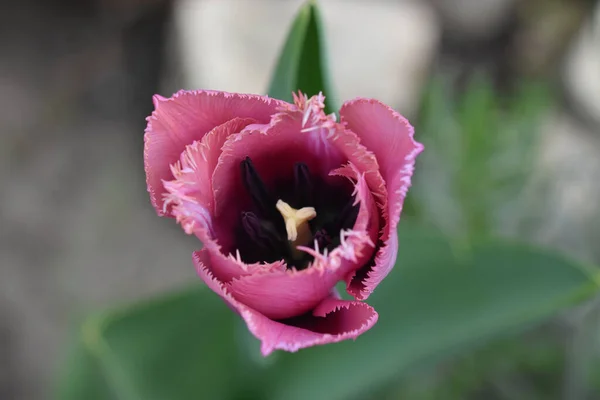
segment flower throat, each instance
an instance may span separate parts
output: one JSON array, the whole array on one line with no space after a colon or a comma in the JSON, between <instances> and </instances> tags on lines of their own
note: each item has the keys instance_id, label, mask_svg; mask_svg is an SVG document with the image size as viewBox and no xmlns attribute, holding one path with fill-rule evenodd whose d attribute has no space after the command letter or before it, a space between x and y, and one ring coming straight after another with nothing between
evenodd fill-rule
<instances>
[{"instance_id":1,"label":"flower throat","mask_svg":"<svg viewBox=\"0 0 600 400\"><path fill-rule=\"evenodd\" d=\"M283 259L289 268L300 270L308 267L314 257L296 248L299 246L318 247L320 253L330 251L340 244L340 231L352 228L357 218L359 207L355 205L351 187L347 181L337 184L325 183L323 179L313 175L305 163L299 162L294 165L288 180L272 188L267 187L250 158L246 157L240 164L241 180L251 200L249 209L241 212L237 234L236 246L243 262L250 263L262 262L271 263Z\"/></svg>"}]
</instances>

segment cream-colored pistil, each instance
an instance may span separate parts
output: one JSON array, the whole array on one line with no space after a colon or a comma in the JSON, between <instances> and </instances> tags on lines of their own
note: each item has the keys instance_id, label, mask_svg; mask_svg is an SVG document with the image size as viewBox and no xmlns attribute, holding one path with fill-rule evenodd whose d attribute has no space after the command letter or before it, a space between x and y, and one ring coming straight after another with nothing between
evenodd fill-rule
<instances>
[{"instance_id":1,"label":"cream-colored pistil","mask_svg":"<svg viewBox=\"0 0 600 400\"><path fill-rule=\"evenodd\" d=\"M302 252L296 249L297 246L304 246L309 244L312 240L312 234L308 222L317 216L316 212L313 207L304 207L298 210L294 209L288 204L281 200L277 200L276 207L284 219L288 240L290 244L294 258L298 258L302 256Z\"/></svg>"}]
</instances>

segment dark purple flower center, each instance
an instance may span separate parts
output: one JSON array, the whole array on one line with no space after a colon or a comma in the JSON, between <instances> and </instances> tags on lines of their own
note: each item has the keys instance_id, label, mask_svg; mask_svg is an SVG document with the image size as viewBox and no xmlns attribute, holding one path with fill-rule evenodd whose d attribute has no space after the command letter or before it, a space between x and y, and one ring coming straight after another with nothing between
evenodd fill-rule
<instances>
[{"instance_id":1,"label":"dark purple flower center","mask_svg":"<svg viewBox=\"0 0 600 400\"><path fill-rule=\"evenodd\" d=\"M317 215L307 223L310 230L311 243L300 243L312 248L316 240L321 254L325 250L331 251L340 244L340 231L352 228L358 215L359 206L354 204L352 184L343 178L333 184L311 173L307 165L301 162L296 163L290 172L288 180L274 184L273 187L267 187L250 158L246 157L241 163L241 179L251 199L251 203L248 209L241 212L237 233L236 247L239 251L242 261L247 263L285 261L289 268L305 269L313 257L307 253L295 251L295 245L289 241L284 220L276 205L279 199L295 209L313 207Z\"/></svg>"}]
</instances>

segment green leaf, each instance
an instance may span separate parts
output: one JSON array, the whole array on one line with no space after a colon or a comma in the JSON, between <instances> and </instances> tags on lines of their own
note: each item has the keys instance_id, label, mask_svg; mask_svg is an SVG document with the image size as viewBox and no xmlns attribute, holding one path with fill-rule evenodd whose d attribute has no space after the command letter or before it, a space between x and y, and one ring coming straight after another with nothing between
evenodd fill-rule
<instances>
[{"instance_id":1,"label":"green leaf","mask_svg":"<svg viewBox=\"0 0 600 400\"><path fill-rule=\"evenodd\" d=\"M488 338L535 322L565 306L592 295L599 288L584 270L561 257L520 245L491 241L476 242L469 253L460 252L443 238L413 231L399 238L401 249L396 270L380 286L369 301L380 314L379 321L369 333L357 339L355 343L347 342L325 347L308 349L295 355L284 354L270 379L274 384L271 399L285 398L289 400L310 398L347 399L428 360L436 360L462 347L479 343Z\"/></svg>"},{"instance_id":2,"label":"green leaf","mask_svg":"<svg viewBox=\"0 0 600 400\"><path fill-rule=\"evenodd\" d=\"M252 369L246 364L242 352L236 347L236 330L237 316L225 307L220 298L213 293L196 286L169 296L91 318L82 326L80 352L85 354L73 357L68 370L59 385L59 398L71 400L90 399L146 400L171 399L196 399L201 394L202 398L213 399L237 398L236 392L246 385L246 390L251 389L251 382L243 383L251 376ZM98 397L97 391L102 387L101 382L105 382L111 390L102 389L102 393L113 393L115 397ZM236 381L240 386L232 385Z\"/></svg>"},{"instance_id":3,"label":"green leaf","mask_svg":"<svg viewBox=\"0 0 600 400\"><path fill-rule=\"evenodd\" d=\"M61 388L77 387L77 391L64 389L62 399L97 398L98 382L106 382L118 400L157 399L185 400L201 398L214 399L346 399L356 397L418 365L434 362L461 349L482 343L493 336L524 328L594 294L599 288L592 275L596 273L562 257L537 249L495 240L480 240L467 249L453 244L436 234L411 228L400 233L400 251L397 267L368 300L381 315L374 328L356 340L302 350L294 354L277 352L272 362L258 363L249 357L248 341L237 337L239 319L214 293L203 289L193 289L118 312L91 319L82 331L82 350L88 358L85 363L74 361L69 367ZM253 341L252 351L259 352Z\"/></svg>"},{"instance_id":4,"label":"green leaf","mask_svg":"<svg viewBox=\"0 0 600 400\"><path fill-rule=\"evenodd\" d=\"M100 364L101 357L97 357L92 353L90 348L81 340L77 340L67 361L69 366L67 370L59 383L58 390L58 399L74 399L101 400L115 399L116 395L108 382Z\"/></svg>"},{"instance_id":5,"label":"green leaf","mask_svg":"<svg viewBox=\"0 0 600 400\"><path fill-rule=\"evenodd\" d=\"M300 90L310 96L323 92L326 97L326 110L327 114L338 109L332 89L331 91L324 32L319 10L315 1L307 1L300 9L293 23L281 52L270 83L268 94L272 97L292 102L292 93Z\"/></svg>"}]
</instances>

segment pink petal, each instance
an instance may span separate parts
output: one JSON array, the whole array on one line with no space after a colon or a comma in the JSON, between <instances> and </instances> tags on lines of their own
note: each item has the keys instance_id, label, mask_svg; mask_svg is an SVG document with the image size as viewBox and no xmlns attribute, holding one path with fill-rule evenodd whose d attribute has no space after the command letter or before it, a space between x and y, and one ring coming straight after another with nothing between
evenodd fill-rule
<instances>
[{"instance_id":1,"label":"pink petal","mask_svg":"<svg viewBox=\"0 0 600 400\"><path fill-rule=\"evenodd\" d=\"M377 207L372 194L366 182L364 173L360 173L356 166L349 162L348 164L331 172L330 175L335 176L342 176L348 178L353 184L355 189L353 195L355 199L354 205L359 204L359 211L353 230L358 231L365 231L374 243L377 239L377 234L379 230L379 216Z\"/></svg>"},{"instance_id":2,"label":"pink petal","mask_svg":"<svg viewBox=\"0 0 600 400\"><path fill-rule=\"evenodd\" d=\"M375 198L377 204L380 208L387 203L388 194L385 182L380 172L380 168L377 159L373 153L360 142L360 138L353 132L347 129L344 129L342 125L337 124L337 129L331 134L329 139L333 144L364 177L369 189ZM386 210L382 208L383 217L386 217Z\"/></svg>"},{"instance_id":3,"label":"pink petal","mask_svg":"<svg viewBox=\"0 0 600 400\"><path fill-rule=\"evenodd\" d=\"M368 187L377 205L378 210L377 214L380 220L379 227L383 227L382 232L385 233L387 229L388 213L388 189L381 173L379 164L374 154L362 144L358 143L358 136L353 132L346 129L337 129L335 134L330 137L332 141L348 158L350 162L361 175L361 180L367 184L358 186L364 190ZM370 270L374 260L362 258L360 265L365 266L358 270L351 270L349 275L346 278L346 289L349 294L360 300L364 299L364 279L366 275L366 271ZM376 244L381 242L377 239Z\"/></svg>"},{"instance_id":4,"label":"pink petal","mask_svg":"<svg viewBox=\"0 0 600 400\"><path fill-rule=\"evenodd\" d=\"M366 232L371 241L371 246L374 247L378 240L378 235L380 227L386 223L381 216L365 179L365 173L361 174L353 164L349 164L331 173L340 176L345 176L355 182L355 191L356 201L360 203L360 209L353 230L358 231ZM361 287L358 288L354 280L357 271L354 269L346 276L347 292L355 297L359 297ZM367 260L371 258L373 251L369 251L367 257L363 257L359 266L363 266Z\"/></svg>"},{"instance_id":5,"label":"pink petal","mask_svg":"<svg viewBox=\"0 0 600 400\"><path fill-rule=\"evenodd\" d=\"M193 259L200 277L212 290L222 297L229 306L238 312L245 321L251 333L261 341L261 351L264 357L278 349L293 352L303 348L342 341L348 339L354 339L372 327L376 323L378 315L373 308L362 302L340 300L332 296L327 296L311 313L296 318L280 321L270 319L233 297L224 284L217 279L211 272L207 251L202 250L194 253Z\"/></svg>"},{"instance_id":6,"label":"pink petal","mask_svg":"<svg viewBox=\"0 0 600 400\"><path fill-rule=\"evenodd\" d=\"M154 99L155 111L147 119L148 123L145 133L145 144L144 155L147 186L152 204L159 215L170 215L163 210L163 197L164 189L161 181L172 179L170 165L178 160L185 146L201 139L204 135L215 127L237 117L254 119L260 123L268 123L272 114L285 103L264 96L228 93L215 91L203 91L180 91L168 99L155 95Z\"/></svg>"},{"instance_id":7,"label":"pink petal","mask_svg":"<svg viewBox=\"0 0 600 400\"><path fill-rule=\"evenodd\" d=\"M394 266L398 247L398 242L396 229L405 196L410 185L416 157L423 150L423 146L413 140L414 130L406 119L389 107L375 100L365 99L357 99L345 103L340 110L341 122L360 137L362 144L375 154L380 167L381 174L386 183L388 195L386 210L387 218L387 224L381 237L384 244L379 250L373 266L367 266L365 271L361 271L356 277L360 277L358 299L366 299L378 284L384 279Z\"/></svg>"},{"instance_id":8,"label":"pink petal","mask_svg":"<svg viewBox=\"0 0 600 400\"><path fill-rule=\"evenodd\" d=\"M205 245L204 249L208 252L213 274L221 281L225 283L248 276L252 276L256 274L286 271L287 267L284 261L282 260L271 263L262 263L246 264L240 259L232 255L227 256L223 254L219 246L211 245Z\"/></svg>"},{"instance_id":9,"label":"pink petal","mask_svg":"<svg viewBox=\"0 0 600 400\"><path fill-rule=\"evenodd\" d=\"M186 233L196 235L210 252L214 273L220 280L225 281L251 274L256 271L285 270L284 262L278 262L271 264L257 264L247 265L233 256L224 255L221 251L222 246L230 247L233 240L232 230L224 229L214 222L213 215L214 201L212 187L212 175L219 158L223 144L227 138L255 121L250 118L235 118L213 129L200 140L186 146L178 162L172 166L174 180L163 183L167 191L165 206L171 206L171 213L183 227Z\"/></svg>"},{"instance_id":10,"label":"pink petal","mask_svg":"<svg viewBox=\"0 0 600 400\"><path fill-rule=\"evenodd\" d=\"M173 180L162 182L166 190L164 208L171 207L171 213L177 220L188 234L196 233L203 242L219 239L221 245L229 245L233 240L232 230L222 228L213 222L214 208L214 200L212 186L212 176L220 156L223 145L227 139L256 121L250 118L234 118L214 128L200 140L187 145L181 154L179 160L171 166Z\"/></svg>"},{"instance_id":11,"label":"pink petal","mask_svg":"<svg viewBox=\"0 0 600 400\"><path fill-rule=\"evenodd\" d=\"M272 319L281 319L301 315L311 310L328 295L337 282L341 280L344 275L334 270L319 271L313 268L309 268L301 271L287 270L265 273L258 273L234 279L226 285L236 299Z\"/></svg>"},{"instance_id":12,"label":"pink petal","mask_svg":"<svg viewBox=\"0 0 600 400\"><path fill-rule=\"evenodd\" d=\"M315 307L334 287L336 283L343 279L369 260L373 251L373 244L366 231L348 231L341 234L342 244L328 254L323 254L304 248L300 248L311 253L316 258L310 267L301 271L293 270L279 270L272 268L261 273L243 275L230 281L227 285L229 289L238 300L271 318L277 319L288 318L300 315Z\"/></svg>"}]
</instances>

